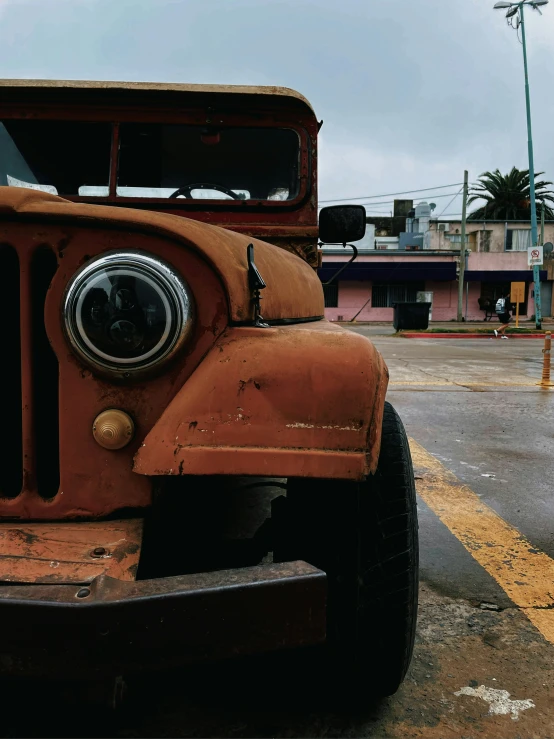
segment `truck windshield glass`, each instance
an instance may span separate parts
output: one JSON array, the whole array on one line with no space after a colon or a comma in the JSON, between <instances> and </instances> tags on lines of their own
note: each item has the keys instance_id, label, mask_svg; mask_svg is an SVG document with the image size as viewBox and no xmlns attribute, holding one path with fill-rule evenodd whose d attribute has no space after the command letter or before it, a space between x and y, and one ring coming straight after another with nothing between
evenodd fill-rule
<instances>
[{"instance_id":1,"label":"truck windshield glass","mask_svg":"<svg viewBox=\"0 0 554 739\"><path fill-rule=\"evenodd\" d=\"M120 139L117 196L132 197L226 200L291 200L298 194L299 176L299 135L291 129L233 127L218 130L197 126L182 125L125 123L120 125Z\"/></svg>"},{"instance_id":2,"label":"truck windshield glass","mask_svg":"<svg viewBox=\"0 0 554 739\"><path fill-rule=\"evenodd\" d=\"M62 195L104 197L110 193L108 188L110 167L111 123L38 120L4 120L0 125L0 185L26 187Z\"/></svg>"}]
</instances>

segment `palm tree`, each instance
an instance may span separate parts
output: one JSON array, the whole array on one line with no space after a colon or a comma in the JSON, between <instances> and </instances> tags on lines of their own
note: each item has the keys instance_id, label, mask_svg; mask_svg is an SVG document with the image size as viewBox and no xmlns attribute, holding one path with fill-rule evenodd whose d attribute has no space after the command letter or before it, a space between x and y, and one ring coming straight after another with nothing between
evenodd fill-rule
<instances>
[{"instance_id":1,"label":"palm tree","mask_svg":"<svg viewBox=\"0 0 554 739\"><path fill-rule=\"evenodd\" d=\"M530 200L530 183L529 170L519 170L514 166L509 174L504 175L497 169L493 172L484 172L470 190L468 205L478 200L484 200L485 204L469 214L468 220L530 220L531 215ZM545 204L545 218L554 220L554 211L546 202L554 203L554 192L547 187L554 183L547 181L535 181L535 190L537 213L540 218L541 202ZM544 173L537 172L535 178Z\"/></svg>"}]
</instances>

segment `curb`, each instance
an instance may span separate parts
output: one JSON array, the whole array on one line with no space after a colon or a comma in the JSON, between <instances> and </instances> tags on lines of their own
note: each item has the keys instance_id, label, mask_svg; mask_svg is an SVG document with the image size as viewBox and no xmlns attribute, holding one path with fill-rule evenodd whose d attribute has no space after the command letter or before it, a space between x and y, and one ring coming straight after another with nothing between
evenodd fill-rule
<instances>
[{"instance_id":1,"label":"curb","mask_svg":"<svg viewBox=\"0 0 554 739\"><path fill-rule=\"evenodd\" d=\"M399 333L400 337L410 339L422 339L426 338L441 339L486 339L497 338L493 335L480 333L479 334L473 333ZM508 334L509 339L545 339L545 333L530 333L528 334Z\"/></svg>"}]
</instances>

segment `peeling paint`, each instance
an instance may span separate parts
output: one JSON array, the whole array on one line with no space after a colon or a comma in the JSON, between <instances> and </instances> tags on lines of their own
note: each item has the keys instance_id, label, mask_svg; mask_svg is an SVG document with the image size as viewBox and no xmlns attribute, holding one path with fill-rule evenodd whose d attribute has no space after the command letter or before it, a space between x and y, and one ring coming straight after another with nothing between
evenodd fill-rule
<instances>
[{"instance_id":1,"label":"peeling paint","mask_svg":"<svg viewBox=\"0 0 554 739\"><path fill-rule=\"evenodd\" d=\"M286 424L286 428L303 429L327 429L331 430L352 431L359 431L359 427L351 426L327 425L314 424L298 423L292 424Z\"/></svg>"},{"instance_id":2,"label":"peeling paint","mask_svg":"<svg viewBox=\"0 0 554 739\"><path fill-rule=\"evenodd\" d=\"M126 519L101 522L57 523L26 523L15 526L9 523L0 523L0 559L2 564L0 583L86 583L103 574L122 580L133 580L135 575L133 568L138 562L142 537L142 519ZM104 552L98 555L94 553L97 547Z\"/></svg>"}]
</instances>

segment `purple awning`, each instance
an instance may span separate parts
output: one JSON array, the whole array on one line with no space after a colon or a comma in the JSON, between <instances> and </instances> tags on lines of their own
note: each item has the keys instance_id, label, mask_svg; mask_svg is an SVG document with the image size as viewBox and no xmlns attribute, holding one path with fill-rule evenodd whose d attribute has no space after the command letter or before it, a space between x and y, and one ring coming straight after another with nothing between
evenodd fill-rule
<instances>
[{"instance_id":1,"label":"purple awning","mask_svg":"<svg viewBox=\"0 0 554 739\"><path fill-rule=\"evenodd\" d=\"M427 280L432 281L451 281L456 279L456 264L452 262L379 262L353 262L339 276L338 281L385 281L398 282L421 281ZM339 269L344 266L344 262L325 262L322 268L317 271L322 282L329 281Z\"/></svg>"},{"instance_id":2,"label":"purple awning","mask_svg":"<svg viewBox=\"0 0 554 739\"><path fill-rule=\"evenodd\" d=\"M465 275L465 281L472 282L533 282L533 270L496 270L492 271L482 270L466 270ZM547 271L540 270L540 282L547 281Z\"/></svg>"}]
</instances>

